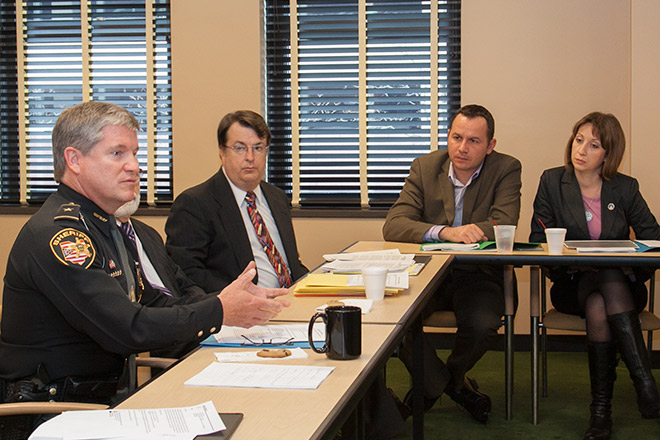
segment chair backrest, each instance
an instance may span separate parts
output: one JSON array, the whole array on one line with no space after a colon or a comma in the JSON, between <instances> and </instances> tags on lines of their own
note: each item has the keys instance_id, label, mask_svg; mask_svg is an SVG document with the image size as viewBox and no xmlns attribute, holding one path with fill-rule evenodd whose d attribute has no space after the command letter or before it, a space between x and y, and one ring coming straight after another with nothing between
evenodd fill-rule
<instances>
[{"instance_id":1,"label":"chair backrest","mask_svg":"<svg viewBox=\"0 0 660 440\"><path fill-rule=\"evenodd\" d=\"M16 403L4 403L0 404L0 416L24 415L37 414L58 414L65 411L84 410L92 410L107 409L108 405L95 404L89 403L67 402L18 402Z\"/></svg>"}]
</instances>

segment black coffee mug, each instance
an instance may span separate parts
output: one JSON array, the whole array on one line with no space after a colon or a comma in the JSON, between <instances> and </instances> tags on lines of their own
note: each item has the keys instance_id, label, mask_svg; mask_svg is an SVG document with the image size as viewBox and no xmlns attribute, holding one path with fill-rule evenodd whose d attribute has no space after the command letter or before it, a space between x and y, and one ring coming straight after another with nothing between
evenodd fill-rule
<instances>
[{"instance_id":1,"label":"black coffee mug","mask_svg":"<svg viewBox=\"0 0 660 440\"><path fill-rule=\"evenodd\" d=\"M324 312L317 313L311 318L308 329L308 335L309 343L313 351L320 353L325 353L330 359L347 360L358 358L361 353L361 311L360 307L340 305L327 307ZM325 333L325 345L320 349L315 347L313 341L313 327L315 322L318 318L322 318L326 326Z\"/></svg>"}]
</instances>

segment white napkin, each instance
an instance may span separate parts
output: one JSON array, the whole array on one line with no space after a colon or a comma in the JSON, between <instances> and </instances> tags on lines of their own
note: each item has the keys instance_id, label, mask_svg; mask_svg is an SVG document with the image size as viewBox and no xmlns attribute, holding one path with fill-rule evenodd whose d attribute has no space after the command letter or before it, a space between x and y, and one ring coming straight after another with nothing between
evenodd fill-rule
<instances>
[{"instance_id":1,"label":"white napkin","mask_svg":"<svg viewBox=\"0 0 660 440\"><path fill-rule=\"evenodd\" d=\"M291 355L283 358L270 358L257 356L257 352L261 350L253 351L221 352L214 353L218 362L243 362L266 361L272 360L295 359L301 359L308 358L308 356L302 348L298 347L296 348L284 348L291 351ZM277 347L278 349L283 347Z\"/></svg>"},{"instance_id":2,"label":"white napkin","mask_svg":"<svg viewBox=\"0 0 660 440\"><path fill-rule=\"evenodd\" d=\"M369 313L373 305L373 300L368 299L364 299L347 298L337 300L341 302L345 305L350 306L356 306L362 308L362 314L366 314ZM328 306L337 304L325 304L320 306L315 309L318 312L323 312Z\"/></svg>"}]
</instances>

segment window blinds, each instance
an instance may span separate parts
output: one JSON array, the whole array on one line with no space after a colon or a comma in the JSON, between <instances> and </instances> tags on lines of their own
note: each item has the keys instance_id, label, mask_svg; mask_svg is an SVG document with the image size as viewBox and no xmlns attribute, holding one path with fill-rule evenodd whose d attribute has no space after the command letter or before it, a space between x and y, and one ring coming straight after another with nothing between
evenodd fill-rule
<instances>
[{"instance_id":1,"label":"window blinds","mask_svg":"<svg viewBox=\"0 0 660 440\"><path fill-rule=\"evenodd\" d=\"M124 107L134 114L143 130L137 134L140 144L139 163L144 172L140 188L150 204L172 200L171 83L171 63L169 33L169 0L131 1L127 0L55 1L28 1L1 8L3 57L0 63L3 83L2 96L2 202L41 203L56 187L52 171L51 130L62 110L84 101L93 100L110 102ZM16 17L23 24L16 33ZM5 45L14 51L4 51Z\"/></svg>"},{"instance_id":2,"label":"window blinds","mask_svg":"<svg viewBox=\"0 0 660 440\"><path fill-rule=\"evenodd\" d=\"M397 198L413 159L434 149L446 147L447 120L460 105L460 1L382 0L378 1L268 0L266 4L267 84L267 118L274 135L269 162L269 180L291 193L293 205L312 206L372 206L389 205Z\"/></svg>"}]
</instances>

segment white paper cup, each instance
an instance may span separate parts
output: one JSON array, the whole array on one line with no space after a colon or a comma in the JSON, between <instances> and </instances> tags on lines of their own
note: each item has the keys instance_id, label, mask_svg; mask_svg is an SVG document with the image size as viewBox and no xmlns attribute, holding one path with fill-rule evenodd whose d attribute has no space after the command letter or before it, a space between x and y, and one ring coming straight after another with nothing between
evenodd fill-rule
<instances>
[{"instance_id":1,"label":"white paper cup","mask_svg":"<svg viewBox=\"0 0 660 440\"><path fill-rule=\"evenodd\" d=\"M494 228L497 251L507 253L512 252L513 248L515 233L516 225L498 225L493 227Z\"/></svg>"},{"instance_id":2,"label":"white paper cup","mask_svg":"<svg viewBox=\"0 0 660 440\"><path fill-rule=\"evenodd\" d=\"M563 248L566 232L566 228L545 228L546 239L548 248L548 253L552 255L561 255L563 252Z\"/></svg>"},{"instance_id":3,"label":"white paper cup","mask_svg":"<svg viewBox=\"0 0 660 440\"><path fill-rule=\"evenodd\" d=\"M362 269L362 275L366 294L366 298L375 301L379 301L384 299L387 269L383 267L370 267Z\"/></svg>"}]
</instances>

